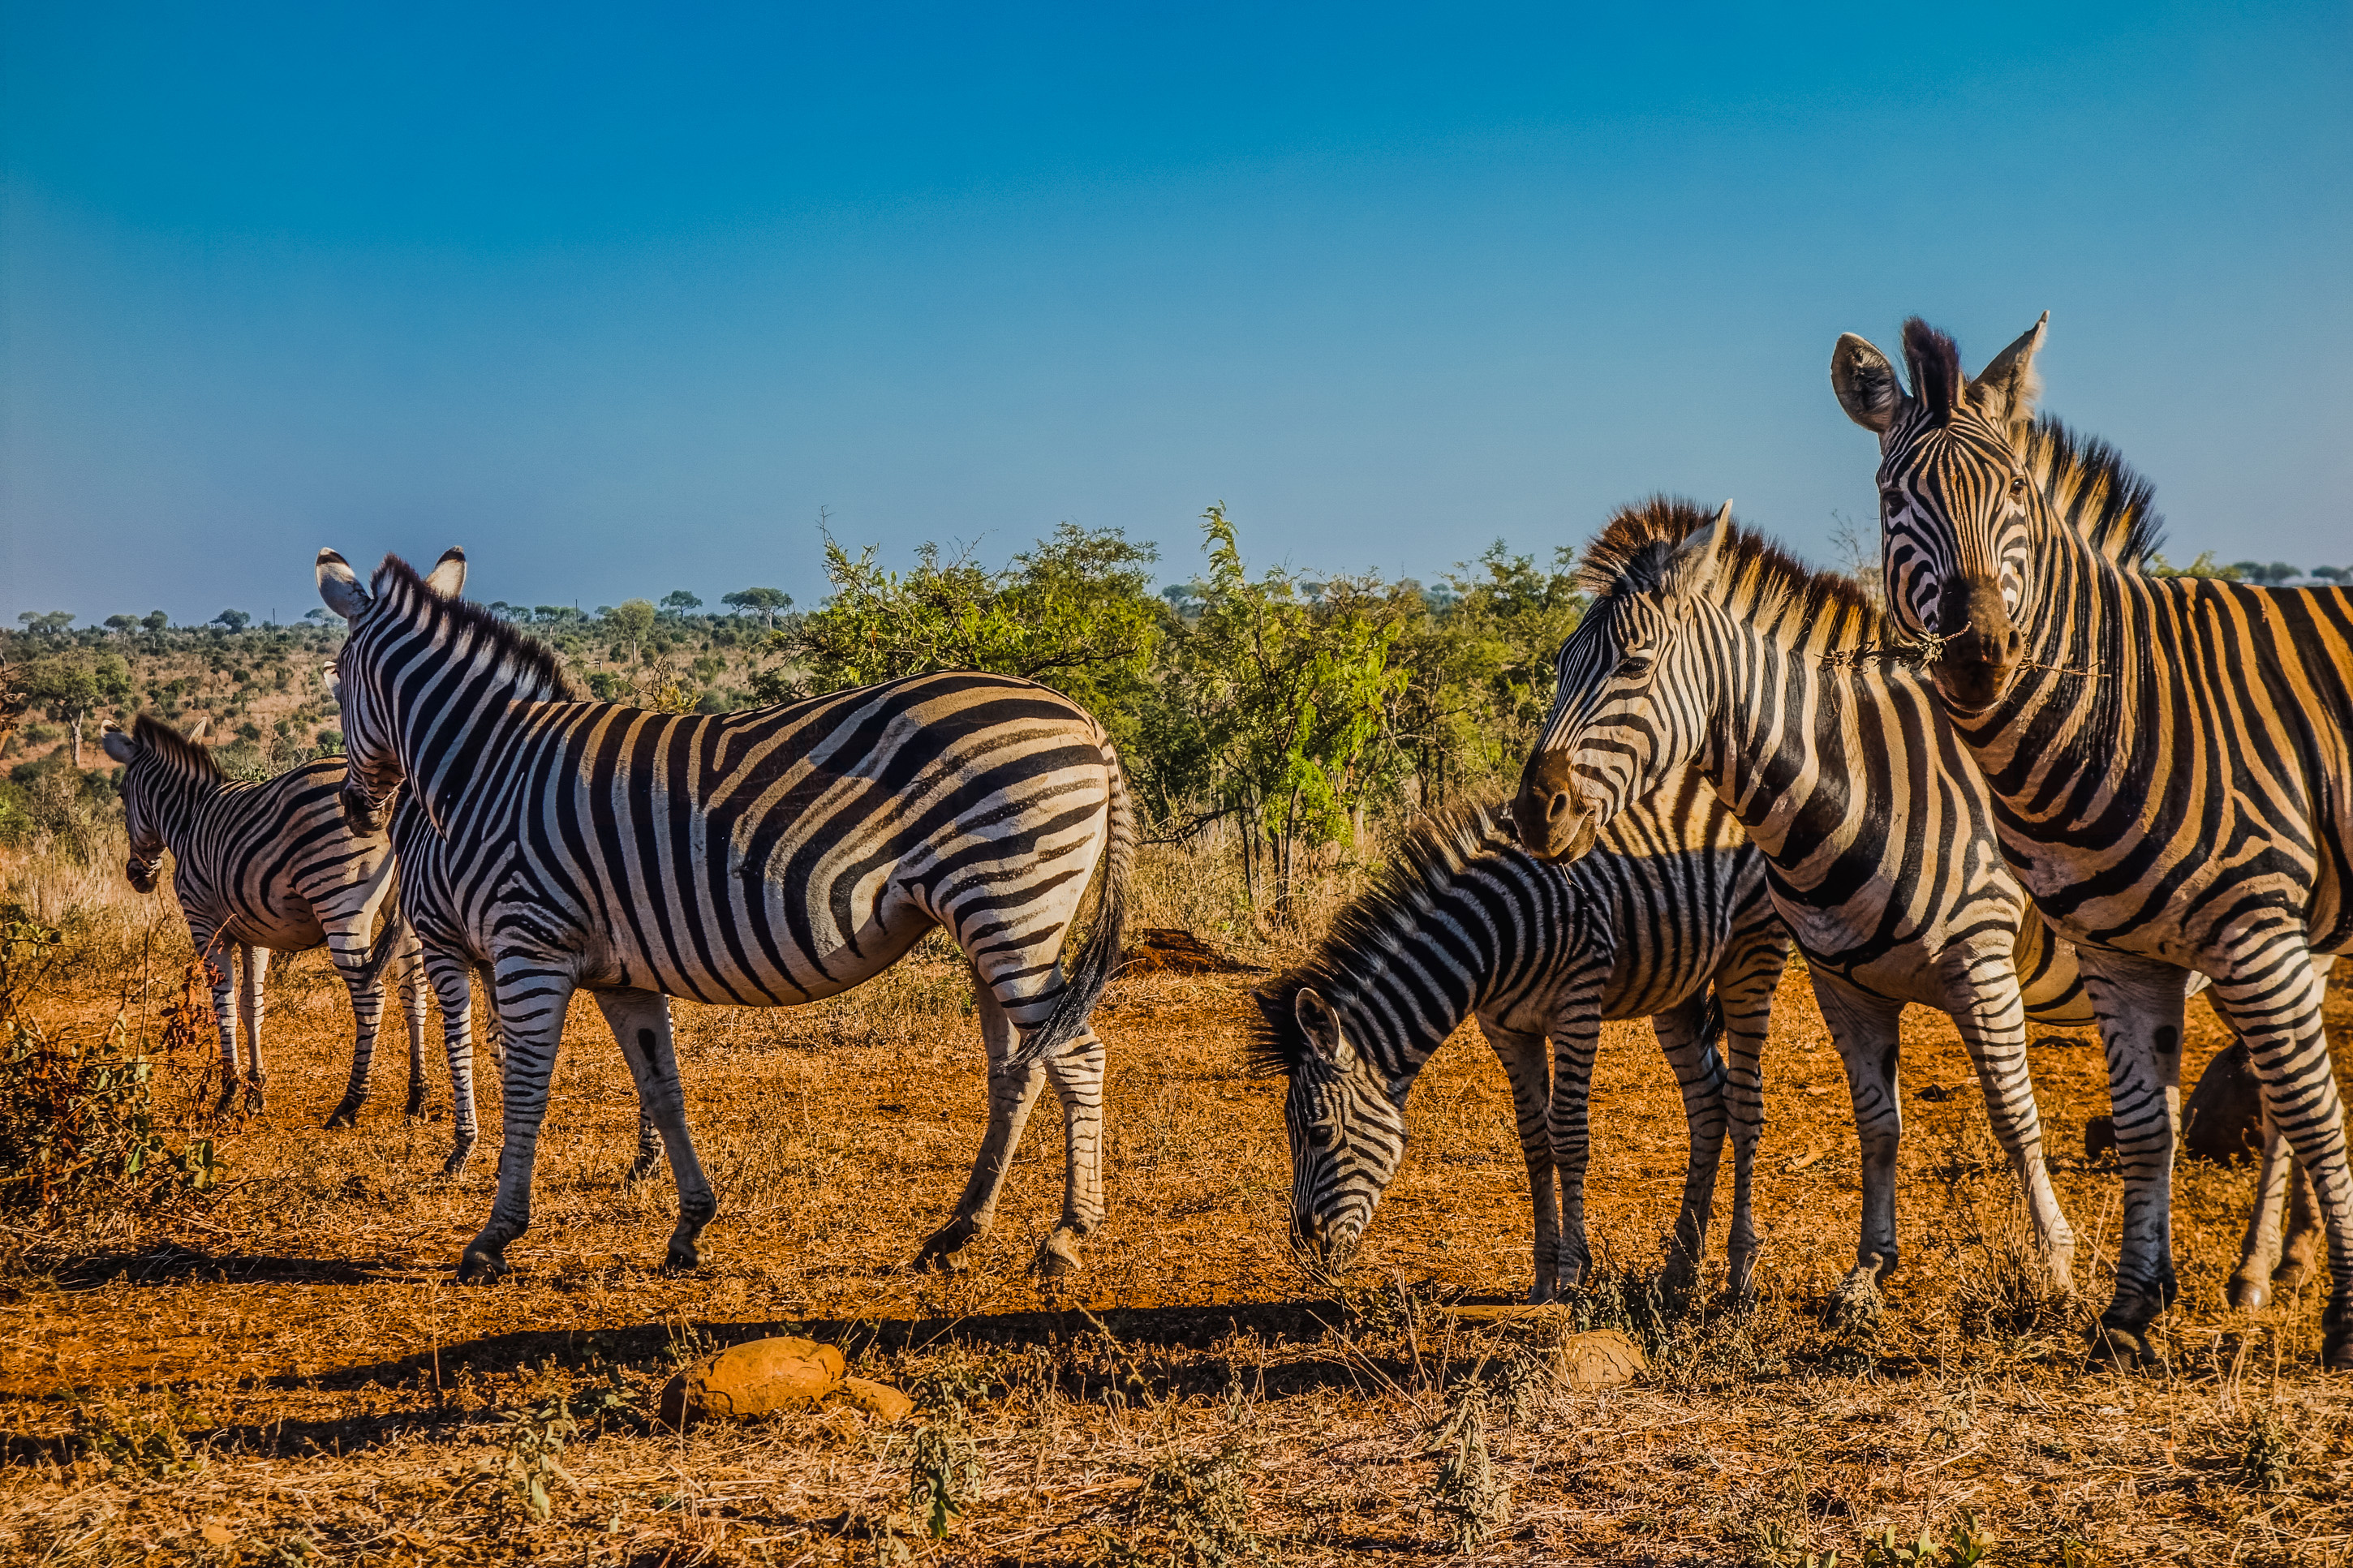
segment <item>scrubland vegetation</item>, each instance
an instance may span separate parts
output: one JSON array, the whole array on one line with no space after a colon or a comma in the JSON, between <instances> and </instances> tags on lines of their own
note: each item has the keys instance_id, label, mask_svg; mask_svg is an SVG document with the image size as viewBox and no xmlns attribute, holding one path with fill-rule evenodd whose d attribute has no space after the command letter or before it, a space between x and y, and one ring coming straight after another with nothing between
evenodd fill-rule
<instances>
[{"instance_id":1,"label":"scrubland vegetation","mask_svg":"<svg viewBox=\"0 0 2353 1568\"><path fill-rule=\"evenodd\" d=\"M2319 1282L2249 1318L2222 1305L2251 1191L2247 1167L2185 1163L2176 1193L2182 1301L2159 1321L2160 1373L2087 1372L2080 1335L2108 1292L2121 1195L2115 1166L2081 1156L2085 1121L2106 1110L2102 1053L2088 1034L2038 1043L2032 1058L2057 1189L2083 1239L2073 1297L2042 1292L1966 1058L1945 1019L1914 1015L1904 1036L1903 1265L1877 1324L1826 1327L1820 1309L1851 1260L1860 1190L1843 1077L1799 973L1780 992L1767 1061L1759 1296L1662 1295L1656 1272L1683 1168L1681 1103L1644 1026L1609 1026L1597 1089L1590 1219L1604 1265L1584 1298L1551 1318L1495 1326L1450 1310L1518 1298L1529 1276L1525 1184L1503 1077L1472 1031L1449 1045L1414 1090L1408 1163L1345 1276L1305 1274L1282 1244L1289 1177L1279 1086L1241 1073L1249 986L1299 953L1419 803L1503 787L1549 689L1549 652L1577 610L1565 571L1494 552L1438 588L1251 570L1214 513L1208 571L1184 591L1153 594L1147 559L1114 534L1067 530L998 571L936 552L900 576L839 552L831 601L807 616L664 614L541 620L580 677L677 707L775 697L950 662L1026 670L1082 696L1115 727L1153 824L1134 924L1197 931L1249 970L1116 981L1097 1016L1111 1054L1110 1216L1075 1279L1050 1291L1023 1268L1060 1201L1060 1155L1050 1110L1032 1125L991 1233L963 1273L917 1276L902 1267L955 1200L984 1121L984 1061L962 963L934 945L843 998L790 1012L680 1006L679 1051L700 1147L723 1204L697 1272L656 1268L671 1200L666 1180L625 1191L635 1096L594 1007L576 1002L540 1158L538 1208L502 1284L459 1290L450 1266L489 1208L494 1161L443 1183L447 1083L423 1121L400 1117L394 1047L357 1129L322 1133L350 1048L343 987L317 953L272 971L268 1116L212 1119L213 1032L175 907L124 885L119 808L103 769L72 770L63 719L37 706L10 752L0 903L0 1561L66 1563L1299 1563L1430 1561L1814 1565L2344 1563L2353 1552L2353 1391L2317 1370ZM332 742L318 629L159 629L16 637L8 660L120 658L131 696L102 710L208 718L232 767L270 772ZM896 1427L846 1408L669 1435L648 1419L661 1382L708 1346L787 1331L828 1340L919 1403ZM1560 1334L1616 1327L1645 1349L1651 1370L1628 1388L1580 1394L1558 1375ZM2225 1043L2203 1003L2192 1004L2185 1079Z\"/></svg>"}]
</instances>

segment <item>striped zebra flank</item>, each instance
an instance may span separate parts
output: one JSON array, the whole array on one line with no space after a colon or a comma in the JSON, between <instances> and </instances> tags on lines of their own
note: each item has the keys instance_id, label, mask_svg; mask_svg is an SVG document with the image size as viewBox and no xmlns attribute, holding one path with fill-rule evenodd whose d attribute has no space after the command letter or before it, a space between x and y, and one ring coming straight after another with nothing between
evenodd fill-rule
<instances>
[{"instance_id":1,"label":"striped zebra flank","mask_svg":"<svg viewBox=\"0 0 2353 1568\"><path fill-rule=\"evenodd\" d=\"M1589 1152L1589 1090L1601 1020L1650 1016L1682 1093L1691 1142L1686 1179L1670 1247L1669 1288L1687 1289L1704 1255L1726 1124L1717 1024L1737 1070L1753 1074L1789 943L1765 892L1763 859L1711 794L1672 782L1613 825L1599 851L1568 868L1546 865L1520 849L1500 806L1441 810L1411 828L1373 888L1345 907L1308 960L1254 994L1262 1019L1249 1047L1254 1070L1287 1079L1285 1113L1293 1165L1291 1224L1293 1245L1316 1267L1342 1263L1356 1246L1406 1152L1406 1100L1422 1066L1465 1017L1474 1016L1509 1077L1535 1226L1534 1300L1552 1300L1578 1289L1590 1268L1582 1194ZM1734 1289L1748 1290L1758 1245L1750 1208L1757 1123L1735 1120L1735 1204L1727 1248Z\"/></svg>"},{"instance_id":2,"label":"striped zebra flank","mask_svg":"<svg viewBox=\"0 0 2353 1568\"><path fill-rule=\"evenodd\" d=\"M2073 952L2047 930L2000 856L1984 786L1924 679L1884 654L1892 628L1851 581L1808 570L1721 511L1660 497L1618 512L1585 553L1584 586L1596 599L1558 652L1556 695L1514 801L1523 841L1547 853L1575 858L1662 780L1688 766L1705 777L1767 858L1772 899L1801 953L1847 1075L1861 1148L1863 1196L1857 1263L1833 1299L1839 1315L1863 1318L1878 1310L1877 1283L1898 1266L1895 1177L1902 1129L1898 1051L1900 1015L1915 1003L1948 1013L1972 1058L1991 1123L2030 1210L2050 1286L2069 1287L2075 1239L2050 1182L2027 1058L2027 1024L2085 1025L2093 1016ZM1736 1116L1762 1098L1760 1082L1735 1075L1729 1089Z\"/></svg>"},{"instance_id":3,"label":"striped zebra flank","mask_svg":"<svg viewBox=\"0 0 2353 1568\"><path fill-rule=\"evenodd\" d=\"M489 1222L461 1257L460 1279L482 1281L505 1270L505 1247L527 1228L536 1140L570 997L588 990L615 1034L670 1165L681 1205L667 1265L690 1268L717 1201L694 1153L673 1045L669 997L733 1005L793 1005L839 994L887 969L934 927L944 929L971 963L989 1071L990 1121L969 1184L917 1261L944 1267L988 1226L1015 1147L1038 1092L1051 1081L1063 1107L1066 1176L1062 1210L1037 1260L1049 1274L1076 1268L1079 1240L1101 1224L1103 1047L1088 1017L1115 966L1136 830L1117 754L1099 723L1071 700L1034 682L975 671L929 674L744 713L675 714L576 700L550 649L462 599L463 552L448 552L429 580L389 556L366 585L330 550L317 561L322 596L351 626L338 662L348 761L344 809L359 821L380 820L395 789L406 789L443 853L433 879L437 947L491 971L505 1061L499 1193ZM1090 884L1101 880L1099 908L1086 942L1064 953Z\"/></svg>"},{"instance_id":4,"label":"striped zebra flank","mask_svg":"<svg viewBox=\"0 0 2353 1568\"><path fill-rule=\"evenodd\" d=\"M2353 590L2267 587L2146 571L2161 532L2148 489L2111 449L2035 414L2035 367L2048 315L1969 379L1952 339L1915 318L1904 330L1910 390L1879 350L1850 333L1832 354L1832 387L1848 416L1879 436L1883 561L1894 618L1933 656L1934 689L1988 784L2002 848L2049 919L2079 947L2105 1037L2126 1199L2116 1289L2095 1341L2101 1355L2147 1358L2147 1326L2179 1293L2170 1243L2170 1177L2179 1122L2182 1001L2190 974L2208 976L2214 1008L2246 1044L2263 1090L2267 1133L2254 1217L2230 1295L2249 1307L2266 1299L2291 1152L2312 1176L2335 1279L2324 1320L2324 1362L2353 1368L2353 1175L2321 1009L2328 963L2353 941Z\"/></svg>"},{"instance_id":5,"label":"striped zebra flank","mask_svg":"<svg viewBox=\"0 0 2353 1568\"><path fill-rule=\"evenodd\" d=\"M407 1005L411 1068L406 1113L414 1118L425 1108L424 1008L414 948L390 907L397 902L393 857L383 835L356 835L348 828L340 802L344 770L340 759L317 759L262 783L230 780L206 748L151 716L140 715L128 733L110 726L100 738L107 755L125 769L121 785L130 852L125 875L139 892L153 892L165 849L174 858L171 886L210 982L219 1037L223 1079L216 1110L227 1113L242 1089L254 1110L264 1105L267 1074L261 1043L269 956L326 947L351 995L355 1023L353 1056L346 1092L325 1125L353 1125L369 1091L374 1047L385 1012L386 974L396 977ZM247 1046L242 1066L237 1052L240 1015ZM380 939L373 935L380 910L388 915Z\"/></svg>"}]
</instances>

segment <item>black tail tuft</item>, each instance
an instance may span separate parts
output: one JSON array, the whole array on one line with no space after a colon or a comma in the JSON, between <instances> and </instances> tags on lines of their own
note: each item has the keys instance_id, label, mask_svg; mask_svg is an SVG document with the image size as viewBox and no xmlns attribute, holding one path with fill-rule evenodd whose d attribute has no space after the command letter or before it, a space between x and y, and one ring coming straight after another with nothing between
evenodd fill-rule
<instances>
[{"instance_id":1,"label":"black tail tuft","mask_svg":"<svg viewBox=\"0 0 2353 1568\"><path fill-rule=\"evenodd\" d=\"M1109 774L1110 805L1103 881L1096 921L1082 948L1065 970L1063 991L1045 1020L1012 1053L1008 1066L1018 1070L1045 1058L1083 1031L1092 1009L1122 963L1127 887L1139 839L1133 807L1116 752L1106 740L1103 749Z\"/></svg>"}]
</instances>

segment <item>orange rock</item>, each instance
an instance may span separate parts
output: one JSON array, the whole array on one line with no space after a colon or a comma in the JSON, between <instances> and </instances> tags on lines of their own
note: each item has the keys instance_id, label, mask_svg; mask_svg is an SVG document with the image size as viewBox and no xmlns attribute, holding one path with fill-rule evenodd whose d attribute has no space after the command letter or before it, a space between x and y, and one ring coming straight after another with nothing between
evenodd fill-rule
<instances>
[{"instance_id":1,"label":"orange rock","mask_svg":"<svg viewBox=\"0 0 2353 1568\"><path fill-rule=\"evenodd\" d=\"M1604 1330L1575 1333L1563 1340L1556 1352L1556 1363L1562 1384L1572 1391L1590 1392L1617 1387L1630 1382L1647 1369L1647 1360L1641 1348L1620 1332Z\"/></svg>"},{"instance_id":2,"label":"orange rock","mask_svg":"<svg viewBox=\"0 0 2353 1568\"><path fill-rule=\"evenodd\" d=\"M859 1377L846 1377L838 1393L849 1403L869 1413L881 1425L895 1424L913 1412L915 1403L902 1392L888 1384Z\"/></svg>"},{"instance_id":3,"label":"orange rock","mask_svg":"<svg viewBox=\"0 0 2353 1568\"><path fill-rule=\"evenodd\" d=\"M846 1364L838 1348L797 1337L775 1337L735 1345L680 1373L662 1390L658 1413L661 1424L677 1430L702 1419L753 1419L815 1404L833 1393L842 1381Z\"/></svg>"}]
</instances>

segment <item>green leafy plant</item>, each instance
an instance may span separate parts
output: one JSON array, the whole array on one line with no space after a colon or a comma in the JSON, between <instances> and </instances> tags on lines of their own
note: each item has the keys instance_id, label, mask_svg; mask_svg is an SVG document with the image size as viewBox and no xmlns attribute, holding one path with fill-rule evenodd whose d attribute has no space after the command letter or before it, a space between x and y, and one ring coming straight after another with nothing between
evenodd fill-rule
<instances>
[{"instance_id":1,"label":"green leafy plant","mask_svg":"<svg viewBox=\"0 0 2353 1568\"><path fill-rule=\"evenodd\" d=\"M915 1433L910 1464L909 1512L920 1529L933 1540L945 1539L967 1510L984 1474L975 1447L960 1430L946 1426L927 1426Z\"/></svg>"},{"instance_id":2,"label":"green leafy plant","mask_svg":"<svg viewBox=\"0 0 2353 1568\"><path fill-rule=\"evenodd\" d=\"M547 1521L554 1510L552 1483L577 1490L580 1484L560 1462L564 1448L582 1429L562 1397L507 1414L507 1438L500 1453L480 1458L474 1473L451 1494L454 1499L477 1491L489 1491L501 1510L522 1514L535 1523Z\"/></svg>"},{"instance_id":3,"label":"green leafy plant","mask_svg":"<svg viewBox=\"0 0 2353 1568\"><path fill-rule=\"evenodd\" d=\"M1260 1555L1261 1544L1251 1527L1252 1505L1242 1481L1248 1458L1241 1448L1229 1444L1212 1456L1166 1453L1157 1459L1130 1504L1128 1534L1103 1541L1103 1556L1109 1562L1145 1568L1219 1568Z\"/></svg>"}]
</instances>

